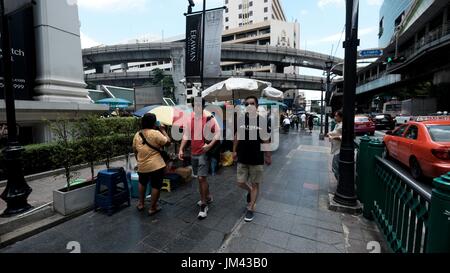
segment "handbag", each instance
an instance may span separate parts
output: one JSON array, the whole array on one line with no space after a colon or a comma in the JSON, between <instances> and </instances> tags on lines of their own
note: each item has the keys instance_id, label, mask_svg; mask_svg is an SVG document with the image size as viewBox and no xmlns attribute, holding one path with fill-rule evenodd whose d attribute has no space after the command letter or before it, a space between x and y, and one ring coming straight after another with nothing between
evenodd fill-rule
<instances>
[{"instance_id":1,"label":"handbag","mask_svg":"<svg viewBox=\"0 0 450 273\"><path fill-rule=\"evenodd\" d=\"M165 151L157 148L150 144L145 137L142 132L139 132L140 137L141 137L143 142L142 143L157 151L161 156L165 163L170 161L170 157L168 153Z\"/></svg>"}]
</instances>

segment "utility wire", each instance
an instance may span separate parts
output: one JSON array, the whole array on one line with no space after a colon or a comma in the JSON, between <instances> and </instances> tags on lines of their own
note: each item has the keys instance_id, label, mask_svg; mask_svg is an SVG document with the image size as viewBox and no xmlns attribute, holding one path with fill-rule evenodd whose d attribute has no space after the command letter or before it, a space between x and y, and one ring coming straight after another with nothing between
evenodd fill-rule
<instances>
[{"instance_id":1,"label":"utility wire","mask_svg":"<svg viewBox=\"0 0 450 273\"><path fill-rule=\"evenodd\" d=\"M339 46L341 43L345 30L345 23L344 26L342 30L340 39L337 45L335 52L332 56L333 56L333 62L336 56L337 52L337 51L339 47Z\"/></svg>"}]
</instances>

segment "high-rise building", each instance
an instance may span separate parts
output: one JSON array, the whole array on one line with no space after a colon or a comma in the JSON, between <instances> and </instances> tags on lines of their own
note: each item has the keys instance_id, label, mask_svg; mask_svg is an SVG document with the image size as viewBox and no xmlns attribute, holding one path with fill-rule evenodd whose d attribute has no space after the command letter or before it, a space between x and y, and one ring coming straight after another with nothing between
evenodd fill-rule
<instances>
[{"instance_id":1,"label":"high-rise building","mask_svg":"<svg viewBox=\"0 0 450 273\"><path fill-rule=\"evenodd\" d=\"M407 12L411 7L414 1L410 0L384 0L383 4L380 10L379 35L379 47L383 48L387 47L391 43L397 27L402 23L403 19Z\"/></svg>"},{"instance_id":2,"label":"high-rise building","mask_svg":"<svg viewBox=\"0 0 450 273\"><path fill-rule=\"evenodd\" d=\"M285 14L281 4L281 0L225 0L224 22L223 43L259 45L265 45L279 47L284 47L300 49L300 26L298 22L287 22ZM222 70L227 71L231 70L236 71L271 72L286 73L296 73L297 69L290 67L279 69L273 64L263 62L255 64L232 62L222 62Z\"/></svg>"},{"instance_id":3,"label":"high-rise building","mask_svg":"<svg viewBox=\"0 0 450 273\"><path fill-rule=\"evenodd\" d=\"M286 21L286 19L280 0L225 0L225 5L224 24L225 30L231 29L262 22L272 20L282 21Z\"/></svg>"}]
</instances>

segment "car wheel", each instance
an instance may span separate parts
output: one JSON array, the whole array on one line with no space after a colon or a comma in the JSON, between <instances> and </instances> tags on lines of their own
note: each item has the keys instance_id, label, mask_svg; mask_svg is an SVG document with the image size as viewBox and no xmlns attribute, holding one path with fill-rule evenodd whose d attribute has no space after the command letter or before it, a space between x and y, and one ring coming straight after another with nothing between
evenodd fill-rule
<instances>
[{"instance_id":1,"label":"car wheel","mask_svg":"<svg viewBox=\"0 0 450 273\"><path fill-rule=\"evenodd\" d=\"M419 179L421 178L423 174L419 163L415 157L412 157L410 160L410 167L411 175L412 175L414 179Z\"/></svg>"}]
</instances>

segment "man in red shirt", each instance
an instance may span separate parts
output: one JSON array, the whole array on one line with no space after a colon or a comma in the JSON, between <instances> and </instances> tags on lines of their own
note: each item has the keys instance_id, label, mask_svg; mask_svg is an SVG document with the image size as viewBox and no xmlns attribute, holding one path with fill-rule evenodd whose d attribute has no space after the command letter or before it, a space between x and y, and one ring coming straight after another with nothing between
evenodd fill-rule
<instances>
[{"instance_id":1,"label":"man in red shirt","mask_svg":"<svg viewBox=\"0 0 450 273\"><path fill-rule=\"evenodd\" d=\"M183 137L178 156L180 160L184 160L184 150L188 141L191 141L191 148L192 164L194 175L198 176L200 195L201 199L198 203L200 210L198 217L201 220L207 218L208 207L208 203L211 203L213 199L209 189L209 185L207 181L207 177L209 173L209 167L210 165L207 153L219 140L220 136L220 131L217 123L213 116L209 116L204 112L205 102L202 98L201 100L201 104L199 99L195 99L195 104L193 101L193 108L194 112L191 117L190 123L188 127L184 132Z\"/></svg>"}]
</instances>

